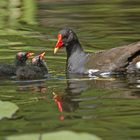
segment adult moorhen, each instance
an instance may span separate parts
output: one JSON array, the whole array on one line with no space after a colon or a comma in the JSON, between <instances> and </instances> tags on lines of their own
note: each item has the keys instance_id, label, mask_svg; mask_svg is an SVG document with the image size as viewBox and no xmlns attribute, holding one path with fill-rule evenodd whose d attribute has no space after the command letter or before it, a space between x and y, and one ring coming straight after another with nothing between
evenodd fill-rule
<instances>
[{"instance_id":1,"label":"adult moorhen","mask_svg":"<svg viewBox=\"0 0 140 140\"><path fill-rule=\"evenodd\" d=\"M31 65L26 66L22 67L17 70L16 75L17 79L22 80L30 80L39 79L47 76L48 75L48 71L46 61L45 63L44 58L45 52L42 53L36 56L32 59L32 61Z\"/></svg>"},{"instance_id":2,"label":"adult moorhen","mask_svg":"<svg viewBox=\"0 0 140 140\"><path fill-rule=\"evenodd\" d=\"M85 53L80 43L76 34L73 30L68 28L63 28L58 34L58 40L55 47L54 51L54 55L58 50L58 49L64 46L66 47L67 57L66 69L67 73L71 73L88 74L92 75L92 74L106 72L110 74L117 73L117 74L122 73L140 73L140 42L138 42L128 45L114 48L97 53Z\"/></svg>"},{"instance_id":3,"label":"adult moorhen","mask_svg":"<svg viewBox=\"0 0 140 140\"><path fill-rule=\"evenodd\" d=\"M0 64L0 76L12 76L16 74L16 71L19 67L24 66L26 65L26 61L29 57L33 55L35 53L27 52L18 52L16 55L14 64Z\"/></svg>"}]
</instances>

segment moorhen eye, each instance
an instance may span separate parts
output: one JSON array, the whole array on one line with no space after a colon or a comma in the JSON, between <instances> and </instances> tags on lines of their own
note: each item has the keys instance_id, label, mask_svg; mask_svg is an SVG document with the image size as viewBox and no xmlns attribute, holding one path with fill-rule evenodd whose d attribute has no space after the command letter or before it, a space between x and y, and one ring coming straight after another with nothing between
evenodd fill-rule
<instances>
[{"instance_id":1,"label":"moorhen eye","mask_svg":"<svg viewBox=\"0 0 140 140\"><path fill-rule=\"evenodd\" d=\"M66 46L65 44L67 55L66 72L69 73L85 74L89 74L89 72L91 76L91 71L93 71L92 75L97 74L101 75L108 74L110 75L115 74L134 73L140 73L140 66L137 65L140 63L140 42L138 42L128 45L114 48L97 53L85 53L78 39L76 34L70 29L68 28L64 28L58 33L62 35L64 43L66 40L67 44ZM54 54L56 54L63 44L62 45L61 40L62 39L58 40L54 50ZM69 36L67 36L71 41L69 42L65 37L67 34Z\"/></svg>"}]
</instances>

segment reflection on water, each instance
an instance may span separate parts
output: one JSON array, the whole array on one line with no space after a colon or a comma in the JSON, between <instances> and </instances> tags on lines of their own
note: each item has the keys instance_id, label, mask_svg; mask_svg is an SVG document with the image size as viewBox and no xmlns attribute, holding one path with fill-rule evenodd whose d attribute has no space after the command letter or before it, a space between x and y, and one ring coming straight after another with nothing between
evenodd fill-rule
<instances>
[{"instance_id":1,"label":"reflection on water","mask_svg":"<svg viewBox=\"0 0 140 140\"><path fill-rule=\"evenodd\" d=\"M84 91L90 88L95 88L112 89L121 89L126 88L126 89L131 87L138 88L140 83L139 78L134 75L123 75L119 76L119 75L115 77L98 78L96 76L95 80L94 78L87 78L86 76L86 78L78 76L76 80L76 75L71 75L67 77L69 78L67 79L71 79L69 80L68 81L68 91L70 91L70 93L76 95L74 94L79 94Z\"/></svg>"},{"instance_id":2,"label":"reflection on water","mask_svg":"<svg viewBox=\"0 0 140 140\"><path fill-rule=\"evenodd\" d=\"M33 80L29 81L17 81L18 87L18 91L25 91L23 92L27 91L38 92L42 93L46 93L47 92L46 83L45 85L45 80Z\"/></svg>"},{"instance_id":3,"label":"reflection on water","mask_svg":"<svg viewBox=\"0 0 140 140\"><path fill-rule=\"evenodd\" d=\"M66 92L66 96L65 94L62 99L64 110L68 112L72 112L78 109L80 100L81 101L83 101L96 100L96 97L93 95L92 97L92 92L97 89L102 89L102 91L107 90L112 91L110 95L108 96L107 94L106 98L113 98L117 99L121 98L128 99L139 99L140 95L139 96L139 91L140 81L136 79L139 77L135 77L131 75L130 76L126 78L125 76L121 77L114 77L102 78L94 79L82 77L78 76L77 78L76 75L70 75L69 77L68 75L67 86L67 87L65 91ZM85 93L89 90L91 90L91 94L90 97L81 98L82 93L85 92ZM128 91L128 88L132 88L130 89Z\"/></svg>"},{"instance_id":4,"label":"reflection on water","mask_svg":"<svg viewBox=\"0 0 140 140\"><path fill-rule=\"evenodd\" d=\"M132 42L139 40L140 28L140 15L139 0L129 1L131 0L116 0L112 1L96 0L78 0L54 1L44 0L36 2L38 8L36 20L40 26L30 26L22 23L19 27L15 24L23 20L17 15L13 16L13 10L27 9L23 13L28 18L33 21L35 12L30 12L36 7L33 7L29 3L34 0L25 1L16 0L19 2L27 2L25 7L23 8L21 3L18 5L9 6L10 13L5 13L7 6L7 1L1 0L0 3L0 10L4 12L0 16L0 48L0 62L5 63L12 63L15 53L19 51L31 51L37 54L46 50L46 60L49 68L50 78L36 81L16 81L16 79L9 77L0 79L0 100L4 100L14 102L19 106L19 110L14 117L14 119L8 120L7 119L1 120L0 131L0 138L4 136L21 134L26 133L40 133L61 130L71 130L80 132L81 131L92 133L102 137L105 140L117 140L140 139L139 129L140 115L139 109L140 107L140 76L128 75L119 77L97 78L91 78L84 76L71 75L65 76L65 63L66 55L64 50L61 50L57 56L53 56L53 48L56 42L56 35L58 30L64 26L70 26L76 31L85 50L91 52L109 48ZM19 30L14 30L8 31L3 28L12 24ZM31 23L27 20L24 20L27 23ZM33 8L26 9L28 6Z\"/></svg>"}]
</instances>

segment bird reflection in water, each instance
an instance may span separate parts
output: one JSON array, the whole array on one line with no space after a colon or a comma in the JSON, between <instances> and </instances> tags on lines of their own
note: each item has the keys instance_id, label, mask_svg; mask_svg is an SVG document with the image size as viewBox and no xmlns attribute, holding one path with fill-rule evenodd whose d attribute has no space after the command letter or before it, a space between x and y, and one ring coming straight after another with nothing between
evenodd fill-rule
<instances>
[{"instance_id":1,"label":"bird reflection in water","mask_svg":"<svg viewBox=\"0 0 140 140\"><path fill-rule=\"evenodd\" d=\"M140 97L139 92L139 88L138 88L140 84L138 79L139 79L138 75L137 77L133 75L117 76L105 78L98 78L94 79L78 75L74 75L70 74L72 75L67 75L67 86L65 90L63 95L61 97L61 105L64 112L73 112L79 109L79 103L81 102L85 102L90 100L94 100L99 97L98 96L94 96L94 92L92 97L81 97L81 94L89 90L93 90L100 89L112 91L114 90L115 91L117 90L117 92L112 92L109 94L104 95L102 98L116 98L132 99L136 99ZM98 105L92 105L92 108L94 108L98 107ZM60 100L60 97L59 98Z\"/></svg>"},{"instance_id":2,"label":"bird reflection in water","mask_svg":"<svg viewBox=\"0 0 140 140\"><path fill-rule=\"evenodd\" d=\"M32 93L37 92L43 93L43 94L47 93L47 88L45 82L46 81L40 80L33 80L29 81L19 81L18 84L18 91L32 91Z\"/></svg>"},{"instance_id":3,"label":"bird reflection in water","mask_svg":"<svg viewBox=\"0 0 140 140\"><path fill-rule=\"evenodd\" d=\"M53 96L54 94L53 98L55 102L57 105L59 111L62 112L63 112L62 103L62 101L61 96L60 96L54 92L53 91Z\"/></svg>"},{"instance_id":4,"label":"bird reflection in water","mask_svg":"<svg viewBox=\"0 0 140 140\"><path fill-rule=\"evenodd\" d=\"M135 99L140 98L138 85L140 84L139 81L139 77L128 75L117 77L119 76L114 77L102 78L96 78L96 79L82 76L78 75L67 75L67 86L63 91L59 92L53 91L53 97L51 98L56 106L60 114L59 115L59 120L63 121L67 119L71 119L73 118L77 119L95 117L97 116L83 116L79 114L71 113L72 112L76 112L77 110L84 111L81 109L90 110L95 109L102 106L101 105L94 102L95 100L110 99L118 99L122 98L127 99ZM34 92L47 93L47 89L45 81L35 81L32 83L19 83L19 90L22 91L28 91L30 90ZM106 94L99 96L94 94L96 92L96 88L97 89L103 90L103 94L105 89L106 90L113 91L113 90L118 92L111 92L111 94ZM92 96L88 97L89 96L82 96L82 93L89 91L87 90L93 91ZM91 108L87 108L87 107L80 104L82 102L92 103L88 105ZM45 98L41 96L39 100L46 100L47 96L45 96ZM69 114L64 114L67 112Z\"/></svg>"}]
</instances>

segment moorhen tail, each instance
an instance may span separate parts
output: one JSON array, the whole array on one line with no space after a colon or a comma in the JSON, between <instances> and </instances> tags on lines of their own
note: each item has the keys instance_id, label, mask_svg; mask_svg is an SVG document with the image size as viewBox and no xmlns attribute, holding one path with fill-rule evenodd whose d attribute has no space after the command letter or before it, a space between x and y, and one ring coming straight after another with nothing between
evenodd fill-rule
<instances>
[{"instance_id":1,"label":"moorhen tail","mask_svg":"<svg viewBox=\"0 0 140 140\"><path fill-rule=\"evenodd\" d=\"M39 55L35 56L32 60L32 64L27 66L22 67L17 70L16 75L17 79L22 80L29 80L40 79L47 76L48 75L48 71L46 61L45 63L44 58L45 52L44 52Z\"/></svg>"},{"instance_id":2,"label":"moorhen tail","mask_svg":"<svg viewBox=\"0 0 140 140\"><path fill-rule=\"evenodd\" d=\"M26 62L28 58L34 54L35 53L27 52L19 52L16 54L15 61L13 64L0 64L0 76L12 76L16 74L16 71L19 67L27 65L26 64Z\"/></svg>"},{"instance_id":3,"label":"moorhen tail","mask_svg":"<svg viewBox=\"0 0 140 140\"><path fill-rule=\"evenodd\" d=\"M58 34L58 40L55 47L54 51L54 55L61 47L65 46L66 47L67 57L66 69L67 73L71 73L88 74L93 74L101 72L108 72L113 74L113 73L117 74L122 73L140 73L140 42L138 42L128 45L114 48L100 52L96 53L85 53L81 45L75 32L72 30L68 28L63 28Z\"/></svg>"}]
</instances>

